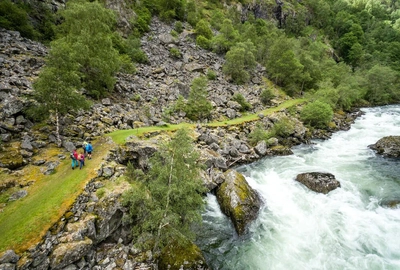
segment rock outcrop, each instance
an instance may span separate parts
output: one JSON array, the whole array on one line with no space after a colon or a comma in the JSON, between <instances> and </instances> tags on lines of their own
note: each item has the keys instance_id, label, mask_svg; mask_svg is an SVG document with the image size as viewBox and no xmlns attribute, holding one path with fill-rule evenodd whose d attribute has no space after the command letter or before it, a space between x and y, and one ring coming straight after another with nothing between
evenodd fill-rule
<instances>
[{"instance_id":1,"label":"rock outcrop","mask_svg":"<svg viewBox=\"0 0 400 270\"><path fill-rule=\"evenodd\" d=\"M400 136L389 136L379 139L375 144L368 146L375 151L376 151L376 153L385 157L395 158L399 158L400 156Z\"/></svg>"},{"instance_id":2,"label":"rock outcrop","mask_svg":"<svg viewBox=\"0 0 400 270\"><path fill-rule=\"evenodd\" d=\"M334 175L329 173L311 172L307 173L297 174L296 180L315 192L326 194L331 191L339 187L340 187L340 181L336 180Z\"/></svg>"},{"instance_id":3,"label":"rock outcrop","mask_svg":"<svg viewBox=\"0 0 400 270\"><path fill-rule=\"evenodd\" d=\"M230 217L238 235L243 235L246 231L250 223L256 219L262 203L258 193L250 187L243 175L234 170L228 170L225 174L225 181L217 188L216 193L217 199L223 213Z\"/></svg>"}]
</instances>

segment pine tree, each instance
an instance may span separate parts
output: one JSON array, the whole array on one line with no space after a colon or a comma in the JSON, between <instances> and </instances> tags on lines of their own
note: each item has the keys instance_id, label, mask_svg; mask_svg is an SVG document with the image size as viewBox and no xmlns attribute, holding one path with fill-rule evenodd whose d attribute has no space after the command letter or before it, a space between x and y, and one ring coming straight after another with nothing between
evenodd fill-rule
<instances>
[{"instance_id":1,"label":"pine tree","mask_svg":"<svg viewBox=\"0 0 400 270\"><path fill-rule=\"evenodd\" d=\"M159 150L150 160L151 168L147 174L141 178L134 181L131 189L123 197L125 205L130 207L129 217L131 222L135 225L133 229L134 237L138 237L136 241L142 248L146 249L153 248L153 252L158 252L175 238L184 236L190 239L194 239L194 233L191 229L191 225L201 222L201 211L204 205L204 201L202 195L204 188L199 174L201 166L198 161L199 155L196 151L187 130L182 129L177 131L175 135L170 142L162 146ZM128 176L133 174L128 172Z\"/></svg>"}]
</instances>

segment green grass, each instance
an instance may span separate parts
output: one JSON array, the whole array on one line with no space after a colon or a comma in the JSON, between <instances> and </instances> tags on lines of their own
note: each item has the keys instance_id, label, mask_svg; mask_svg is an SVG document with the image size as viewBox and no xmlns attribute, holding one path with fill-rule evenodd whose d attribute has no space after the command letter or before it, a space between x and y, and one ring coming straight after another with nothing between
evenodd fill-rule
<instances>
[{"instance_id":1,"label":"green grass","mask_svg":"<svg viewBox=\"0 0 400 270\"><path fill-rule=\"evenodd\" d=\"M123 144L129 136L133 136L132 135L140 137L147 133L156 132L162 132L160 131L168 132L168 131L172 132L184 127L189 128L194 128L197 124L182 123L176 125L170 124L165 127L158 127L154 126L148 127L144 127L126 130L119 130L106 135L109 136L113 139L113 141L119 144ZM292 99L284 102L277 107L269 108L255 114L248 114L241 117L230 120L213 122L207 124L203 124L204 126L217 127L237 125L247 122L255 121L260 119L258 115L261 113L266 116L272 113L303 103L306 99Z\"/></svg>"},{"instance_id":2,"label":"green grass","mask_svg":"<svg viewBox=\"0 0 400 270\"><path fill-rule=\"evenodd\" d=\"M59 221L62 216L72 205L77 197L82 191L88 181L94 177L96 173L96 169L98 165L109 150L107 146L101 147L100 144L94 144L95 150L92 160L87 160L85 166L81 171L79 168L72 170L70 164L70 159L68 158L62 162L57 168L55 173L47 176L42 176L38 177L33 185L28 188L28 194L26 197L9 204L0 215L0 253L8 249L14 249L17 253L21 253L33 245L38 243L52 225Z\"/></svg>"}]
</instances>

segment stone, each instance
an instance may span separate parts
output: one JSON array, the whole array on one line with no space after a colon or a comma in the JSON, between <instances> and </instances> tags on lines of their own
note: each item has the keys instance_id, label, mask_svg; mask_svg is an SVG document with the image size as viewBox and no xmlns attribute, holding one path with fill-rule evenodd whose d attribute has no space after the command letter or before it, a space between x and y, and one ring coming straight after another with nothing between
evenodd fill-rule
<instances>
[{"instance_id":1,"label":"stone","mask_svg":"<svg viewBox=\"0 0 400 270\"><path fill-rule=\"evenodd\" d=\"M369 146L368 147L374 150L376 153L385 157L395 158L399 158L400 156L400 136L388 136L380 139L374 144Z\"/></svg>"},{"instance_id":2,"label":"stone","mask_svg":"<svg viewBox=\"0 0 400 270\"><path fill-rule=\"evenodd\" d=\"M10 196L8 200L11 201L15 201L24 197L28 195L28 194L27 190L21 190L19 191L18 191L14 193Z\"/></svg>"},{"instance_id":3,"label":"stone","mask_svg":"<svg viewBox=\"0 0 400 270\"><path fill-rule=\"evenodd\" d=\"M92 239L86 238L85 240L73 242L66 243L62 243L56 246L50 256L50 265L52 269L61 269L66 266L71 264L76 261L80 260L82 256L83 256L92 248L93 244Z\"/></svg>"},{"instance_id":4,"label":"stone","mask_svg":"<svg viewBox=\"0 0 400 270\"><path fill-rule=\"evenodd\" d=\"M266 144L265 140L262 140L257 143L257 144L254 148L255 152L259 155L262 156L266 155L267 151L267 142Z\"/></svg>"},{"instance_id":5,"label":"stone","mask_svg":"<svg viewBox=\"0 0 400 270\"><path fill-rule=\"evenodd\" d=\"M250 223L256 219L262 203L261 199L258 193L253 189L250 186L247 182L244 176L235 170L231 169L225 172L225 180L217 189L216 193L217 199L223 213L227 215L232 221L236 231L240 235L245 234Z\"/></svg>"},{"instance_id":6,"label":"stone","mask_svg":"<svg viewBox=\"0 0 400 270\"><path fill-rule=\"evenodd\" d=\"M326 194L335 189L339 187L340 187L340 181L336 180L334 175L330 173L313 172L310 172L306 173L302 173L297 175L296 180L315 192Z\"/></svg>"},{"instance_id":7,"label":"stone","mask_svg":"<svg viewBox=\"0 0 400 270\"><path fill-rule=\"evenodd\" d=\"M0 264L9 263L16 263L19 259L20 257L12 250L7 250L1 254L0 255Z\"/></svg>"}]
</instances>

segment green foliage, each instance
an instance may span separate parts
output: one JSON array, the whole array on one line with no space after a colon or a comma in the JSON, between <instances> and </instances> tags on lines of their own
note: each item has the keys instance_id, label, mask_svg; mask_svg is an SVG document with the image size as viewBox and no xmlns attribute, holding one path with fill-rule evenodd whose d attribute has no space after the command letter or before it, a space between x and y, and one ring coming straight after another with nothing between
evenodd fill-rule
<instances>
[{"instance_id":1,"label":"green foliage","mask_svg":"<svg viewBox=\"0 0 400 270\"><path fill-rule=\"evenodd\" d=\"M207 50L210 49L211 45L211 44L210 40L205 37L201 35L200 35L196 37L196 44L202 48Z\"/></svg>"},{"instance_id":2,"label":"green foliage","mask_svg":"<svg viewBox=\"0 0 400 270\"><path fill-rule=\"evenodd\" d=\"M289 118L285 117L283 117L276 123L274 125L270 133L277 137L285 138L290 136L290 135L294 133L294 124Z\"/></svg>"},{"instance_id":3,"label":"green foliage","mask_svg":"<svg viewBox=\"0 0 400 270\"><path fill-rule=\"evenodd\" d=\"M325 128L332 119L333 115L333 111L331 107L327 104L319 100L309 103L305 106L304 107L301 112L301 120L306 124L308 124L314 127L321 128Z\"/></svg>"},{"instance_id":4,"label":"green foliage","mask_svg":"<svg viewBox=\"0 0 400 270\"><path fill-rule=\"evenodd\" d=\"M129 222L134 223L133 231L133 235L138 246L147 249L153 248L153 252L157 253L179 235L192 239L195 234L191 229L191 225L201 221L201 211L204 205L202 194L205 191L200 176L201 165L198 161L199 155L195 150L193 142L189 135L187 130L182 129L177 131L175 135L169 143L162 145L150 160L150 171L138 179L133 184L131 189L123 195L123 201L124 205L129 206Z\"/></svg>"},{"instance_id":5,"label":"green foliage","mask_svg":"<svg viewBox=\"0 0 400 270\"><path fill-rule=\"evenodd\" d=\"M74 58L72 60L79 64L79 70L83 86L87 90L89 95L97 98L105 96L107 92L112 91L115 83L114 74L119 70L120 66L119 58L117 50L113 48L112 38L113 30L116 20L113 12L103 7L100 3L96 2L68 1L66 9L62 13L64 20L62 24L58 26L59 35L63 37L59 39L59 43L65 43L67 47L72 49Z\"/></svg>"},{"instance_id":6,"label":"green foliage","mask_svg":"<svg viewBox=\"0 0 400 270\"><path fill-rule=\"evenodd\" d=\"M185 11L185 1L183 0L159 0L160 8L160 17L163 21L167 22L171 22L174 20L178 20L182 21L184 19Z\"/></svg>"},{"instance_id":7,"label":"green foliage","mask_svg":"<svg viewBox=\"0 0 400 270\"><path fill-rule=\"evenodd\" d=\"M119 60L121 67L121 71L128 74L132 74L136 72L136 69L131 59L128 55L124 54L119 56Z\"/></svg>"},{"instance_id":8,"label":"green foliage","mask_svg":"<svg viewBox=\"0 0 400 270\"><path fill-rule=\"evenodd\" d=\"M263 141L261 140L267 141L271 136L259 123L249 134L248 136L250 145L254 146L257 145L258 142Z\"/></svg>"},{"instance_id":9,"label":"green foliage","mask_svg":"<svg viewBox=\"0 0 400 270\"><path fill-rule=\"evenodd\" d=\"M19 31L23 37L26 37L32 39L36 39L39 35L32 26L29 21L27 12L23 8L9 0L0 1L0 27L11 30Z\"/></svg>"},{"instance_id":10,"label":"green foliage","mask_svg":"<svg viewBox=\"0 0 400 270\"><path fill-rule=\"evenodd\" d=\"M127 54L131 57L132 60L138 63L144 63L142 64L148 63L148 58L146 54L141 50L141 43L139 38L133 36L129 36L127 40L126 41L127 50L126 53Z\"/></svg>"},{"instance_id":11,"label":"green foliage","mask_svg":"<svg viewBox=\"0 0 400 270\"><path fill-rule=\"evenodd\" d=\"M181 54L178 48L174 47L173 46L170 50L170 56L177 59L181 58Z\"/></svg>"},{"instance_id":12,"label":"green foliage","mask_svg":"<svg viewBox=\"0 0 400 270\"><path fill-rule=\"evenodd\" d=\"M44 119L53 113L64 115L70 111L84 108L88 108L88 104L84 96L76 90L80 88L80 79L78 73L78 63L72 60L73 52L68 45L61 41L54 41L48 56L46 67L41 72L38 79L34 84L34 98L37 102L33 106L28 109L28 114L37 119Z\"/></svg>"},{"instance_id":13,"label":"green foliage","mask_svg":"<svg viewBox=\"0 0 400 270\"><path fill-rule=\"evenodd\" d=\"M266 105L270 104L271 101L275 96L272 90L273 89L267 88L263 90L262 91L260 95L260 99L263 105Z\"/></svg>"},{"instance_id":14,"label":"green foliage","mask_svg":"<svg viewBox=\"0 0 400 270\"><path fill-rule=\"evenodd\" d=\"M178 34L179 32L179 34L183 32L183 25L181 21L177 21L177 23L176 21L174 25L174 29Z\"/></svg>"},{"instance_id":15,"label":"green foliage","mask_svg":"<svg viewBox=\"0 0 400 270\"><path fill-rule=\"evenodd\" d=\"M210 26L208 22L206 20L202 19L196 23L195 32L197 35L201 35L208 39L211 39L213 36L213 34L210 28Z\"/></svg>"},{"instance_id":16,"label":"green foliage","mask_svg":"<svg viewBox=\"0 0 400 270\"><path fill-rule=\"evenodd\" d=\"M234 28L231 20L227 19L225 19L220 29L220 34L213 37L212 40L212 49L217 53L222 54L227 52L236 42L239 38L239 32L236 30Z\"/></svg>"},{"instance_id":17,"label":"green foliage","mask_svg":"<svg viewBox=\"0 0 400 270\"><path fill-rule=\"evenodd\" d=\"M271 47L268 61L266 66L270 75L275 81L278 84L282 86L301 84L303 80L305 74L303 72L304 66L300 62L293 49L296 41L282 38L276 41Z\"/></svg>"},{"instance_id":18,"label":"green foliage","mask_svg":"<svg viewBox=\"0 0 400 270\"><path fill-rule=\"evenodd\" d=\"M206 77L207 75L208 80L216 80L217 76L216 72L211 69L208 69L207 72Z\"/></svg>"},{"instance_id":19,"label":"green foliage","mask_svg":"<svg viewBox=\"0 0 400 270\"><path fill-rule=\"evenodd\" d=\"M250 79L250 74L256 66L256 61L254 56L256 49L252 42L249 40L245 42L239 43L232 47L226 55L226 61L223 67L223 71L226 75L230 76L233 81L237 84L242 84L248 82Z\"/></svg>"},{"instance_id":20,"label":"green foliage","mask_svg":"<svg viewBox=\"0 0 400 270\"><path fill-rule=\"evenodd\" d=\"M399 75L393 70L389 67L378 65L374 65L366 74L366 86L365 86L367 90L366 95L366 99L373 104L377 105L388 104L400 101L399 79Z\"/></svg>"},{"instance_id":21,"label":"green foliage","mask_svg":"<svg viewBox=\"0 0 400 270\"><path fill-rule=\"evenodd\" d=\"M151 21L151 13L149 9L145 6L140 6L134 9L137 17L134 17L134 21L132 23L133 28L134 26L134 31L136 36L139 36L146 32L150 30L149 26Z\"/></svg>"},{"instance_id":22,"label":"green foliage","mask_svg":"<svg viewBox=\"0 0 400 270\"><path fill-rule=\"evenodd\" d=\"M198 120L208 118L211 114L212 108L212 104L208 101L207 96L207 78L203 76L195 78L192 82L188 100L185 109L188 118L192 120Z\"/></svg>"},{"instance_id":23,"label":"green foliage","mask_svg":"<svg viewBox=\"0 0 400 270\"><path fill-rule=\"evenodd\" d=\"M235 93L232 98L235 101L239 103L241 107L241 111L247 111L251 109L252 109L252 105L245 99L243 95L239 93Z\"/></svg>"}]
</instances>

